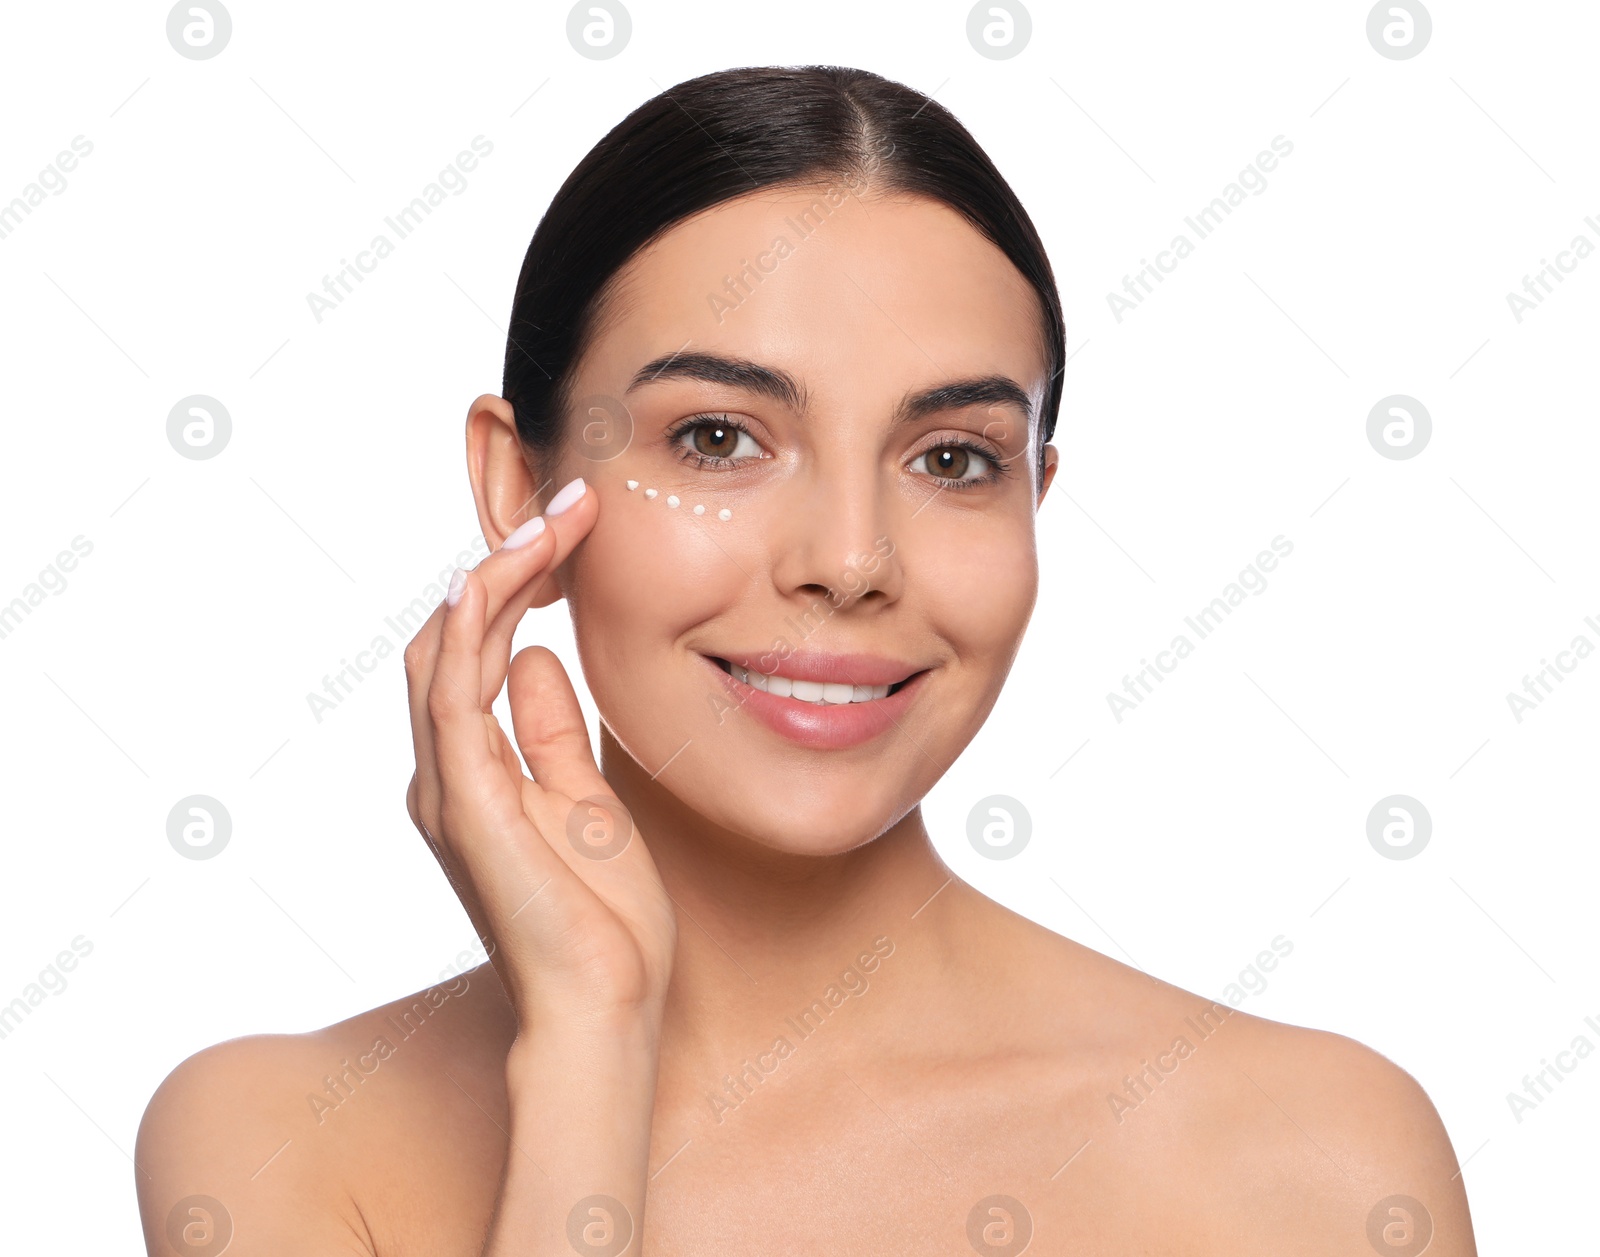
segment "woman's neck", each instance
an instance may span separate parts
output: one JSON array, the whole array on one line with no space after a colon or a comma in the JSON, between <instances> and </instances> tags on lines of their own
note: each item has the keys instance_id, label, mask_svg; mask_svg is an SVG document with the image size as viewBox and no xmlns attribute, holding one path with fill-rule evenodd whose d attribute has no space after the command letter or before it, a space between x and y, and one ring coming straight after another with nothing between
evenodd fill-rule
<instances>
[{"instance_id":1,"label":"woman's neck","mask_svg":"<svg viewBox=\"0 0 1600 1257\"><path fill-rule=\"evenodd\" d=\"M602 774L630 813L679 912L678 947L663 1020L662 1073L716 1079L784 1036L792 1045L836 1012L847 1013L855 1032L918 1023L934 1002L957 998L965 980L987 971L984 953L999 944L993 914L1011 915L957 879L934 851L917 805L874 840L835 855L794 854L720 828L690 809L642 769L601 725Z\"/></svg>"}]
</instances>

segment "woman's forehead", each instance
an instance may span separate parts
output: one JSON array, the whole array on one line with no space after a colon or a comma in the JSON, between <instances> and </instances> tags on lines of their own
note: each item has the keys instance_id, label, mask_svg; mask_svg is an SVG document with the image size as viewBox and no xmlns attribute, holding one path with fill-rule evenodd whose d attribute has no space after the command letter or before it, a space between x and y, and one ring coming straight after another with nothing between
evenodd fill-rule
<instances>
[{"instance_id":1,"label":"woman's forehead","mask_svg":"<svg viewBox=\"0 0 1600 1257\"><path fill-rule=\"evenodd\" d=\"M831 199L817 188L768 188L722 204L674 226L620 269L603 304L593 343L594 366L612 375L688 344L764 361L778 357L835 370L872 364L920 374L999 370L1024 378L1030 388L1045 366L1040 305L1030 285L1000 250L950 207L922 197L855 197L836 184Z\"/></svg>"}]
</instances>

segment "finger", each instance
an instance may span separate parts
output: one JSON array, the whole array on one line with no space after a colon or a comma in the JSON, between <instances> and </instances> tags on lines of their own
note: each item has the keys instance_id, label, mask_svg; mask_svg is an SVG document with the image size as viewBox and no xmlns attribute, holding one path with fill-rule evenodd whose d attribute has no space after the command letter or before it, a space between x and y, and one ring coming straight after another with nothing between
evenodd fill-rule
<instances>
[{"instance_id":1,"label":"finger","mask_svg":"<svg viewBox=\"0 0 1600 1257\"><path fill-rule=\"evenodd\" d=\"M491 958L497 949L498 940L485 907L460 863L451 856L447 845L436 837L431 826L421 818L417 805L417 777L415 773L406 793L408 810L456 896L466 911L475 933Z\"/></svg>"},{"instance_id":2,"label":"finger","mask_svg":"<svg viewBox=\"0 0 1600 1257\"><path fill-rule=\"evenodd\" d=\"M421 817L417 805L417 777L415 773L407 790L407 806L414 822L458 898L462 903L480 938L486 938L486 918L481 902L455 860L451 857L447 845L435 837L432 826Z\"/></svg>"},{"instance_id":3,"label":"finger","mask_svg":"<svg viewBox=\"0 0 1600 1257\"><path fill-rule=\"evenodd\" d=\"M490 709L504 684L509 666L513 639L523 617L535 605L547 605L553 598L538 600L547 583L555 583L548 563L539 573L513 593L489 627L482 650L484 672L480 697L485 710Z\"/></svg>"},{"instance_id":4,"label":"finger","mask_svg":"<svg viewBox=\"0 0 1600 1257\"><path fill-rule=\"evenodd\" d=\"M595 760L585 720L570 679L558 657L545 646L535 645L523 649L510 661L508 697L517 746L535 782L574 801L597 794L613 795Z\"/></svg>"},{"instance_id":5,"label":"finger","mask_svg":"<svg viewBox=\"0 0 1600 1257\"><path fill-rule=\"evenodd\" d=\"M414 748L418 769L416 818L422 823L438 824L440 786L433 722L427 710L428 698L435 676L442 628L448 608L447 600L442 600L408 645L404 654ZM492 581L491 590L501 590L520 575L524 585L552 559L559 545L556 530L532 530L524 534L525 545L501 546L480 567ZM481 707L487 711L504 678L498 668L493 690L481 696ZM570 525L560 532L573 534Z\"/></svg>"},{"instance_id":6,"label":"finger","mask_svg":"<svg viewBox=\"0 0 1600 1257\"><path fill-rule=\"evenodd\" d=\"M439 779L432 723L427 711L427 692L432 676L443 604L441 600L441 609L436 611L407 645L403 654L416 768L407 796L408 810L419 828L438 823Z\"/></svg>"},{"instance_id":7,"label":"finger","mask_svg":"<svg viewBox=\"0 0 1600 1257\"><path fill-rule=\"evenodd\" d=\"M434 732L435 756L443 782L454 773L464 779L481 772L498 757L483 718L489 715L480 701L483 668L481 655L486 628L486 589L482 577L475 570L457 569L450 579L427 695L427 710Z\"/></svg>"},{"instance_id":8,"label":"finger","mask_svg":"<svg viewBox=\"0 0 1600 1257\"><path fill-rule=\"evenodd\" d=\"M482 615L494 617L490 626L496 640L485 661L486 643L479 641L475 659L467 665L454 664L443 678L439 674L445 623L452 609L444 599L408 646L405 655L414 746L418 766L408 798L414 820L425 835L447 832L443 820L444 790L438 723L429 705L439 703L443 711L461 711L458 701L466 690L459 678L476 668L479 673L478 708L483 713L484 735L493 745L491 755L502 759L502 792L496 800L496 811L511 805L504 788L523 779L514 749L488 713L504 679L512 636L530 595L586 534L597 514L597 496L585 486L573 504L554 515L547 515L540 526L518 528L479 568L466 599L476 608L480 579L487 602ZM471 881L464 868L452 868L446 844L428 838L458 894ZM471 726L464 722L459 727L469 739ZM487 772L487 765L479 759L477 772Z\"/></svg>"},{"instance_id":9,"label":"finger","mask_svg":"<svg viewBox=\"0 0 1600 1257\"><path fill-rule=\"evenodd\" d=\"M535 818L548 843L575 875L611 904L637 903L641 871L648 868L651 881L656 874L643 840L636 840L633 818L599 770L593 753L585 721L568 673L554 653L539 645L520 650L510 664L509 700L517 745L534 779L526 788L525 810Z\"/></svg>"},{"instance_id":10,"label":"finger","mask_svg":"<svg viewBox=\"0 0 1600 1257\"><path fill-rule=\"evenodd\" d=\"M475 569L483 576L490 591L489 627L483 649L484 670L482 702L487 711L505 681L514 633L523 615L533 606L544 606L560 595L555 572L589 532L598 515L597 495L587 486L580 497L558 515L540 517L547 522L524 546L517 546L522 527L511 534L501 546ZM539 547L538 561L530 565L518 557L520 549Z\"/></svg>"},{"instance_id":11,"label":"finger","mask_svg":"<svg viewBox=\"0 0 1600 1257\"><path fill-rule=\"evenodd\" d=\"M427 715L432 727L439 781L438 826L432 831L447 854L453 884L464 903L474 902L462 890L470 885L488 923L510 921L553 876L571 883L571 872L543 838L541 825L530 821L530 804L541 810L540 790L504 752L508 740L492 714L484 712L478 704L485 589L475 572L459 572L452 583L460 591L455 605L446 605L432 681L427 692ZM541 915L556 913L552 927L558 934L582 900L574 900L570 891L554 897Z\"/></svg>"}]
</instances>

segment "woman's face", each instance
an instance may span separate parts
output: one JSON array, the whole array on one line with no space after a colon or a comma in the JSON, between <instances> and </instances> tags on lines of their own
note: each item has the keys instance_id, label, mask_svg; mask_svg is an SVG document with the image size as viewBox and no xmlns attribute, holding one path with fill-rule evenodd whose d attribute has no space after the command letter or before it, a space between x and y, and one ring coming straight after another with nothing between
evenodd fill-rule
<instances>
[{"instance_id":1,"label":"woman's face","mask_svg":"<svg viewBox=\"0 0 1600 1257\"><path fill-rule=\"evenodd\" d=\"M912 809L976 734L1003 685L1037 596L1034 512L1055 471L1054 448L1039 481L1036 419L1049 382L1037 296L1004 255L949 208L920 198L860 200L829 188L758 190L679 225L629 262L575 376L567 453L545 472L556 486L579 474L598 492L599 519L561 572L585 676L603 719L618 743L686 807L731 832L787 853L834 854L873 839ZM911 676L903 694L824 706L737 679L714 660L734 661L779 678L833 680L823 698L867 697Z\"/></svg>"}]
</instances>

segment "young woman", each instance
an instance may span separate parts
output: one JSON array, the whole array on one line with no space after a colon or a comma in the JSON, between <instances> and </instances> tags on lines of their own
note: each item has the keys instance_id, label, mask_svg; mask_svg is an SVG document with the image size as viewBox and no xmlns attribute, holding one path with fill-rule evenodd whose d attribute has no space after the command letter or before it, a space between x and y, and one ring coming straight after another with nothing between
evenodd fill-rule
<instances>
[{"instance_id":1,"label":"young woman","mask_svg":"<svg viewBox=\"0 0 1600 1257\"><path fill-rule=\"evenodd\" d=\"M1060 301L1040 239L1014 195L971 136L935 101L859 69L741 69L696 78L646 102L599 142L564 183L536 231L516 289L501 394L477 397L467 413L468 474L490 557L456 580L405 654L417 764L407 801L491 956L460 978L311 1034L254 1036L211 1047L179 1065L153 1098L139 1134L137 1183L151 1253L558 1254L1305 1253L1474 1253L1459 1167L1433 1105L1409 1074L1349 1038L1261 1020L1164 983L1030 922L959 882L930 845L920 803L988 717L1037 598L1034 515L1054 479L1064 343ZM598 765L569 678L548 648L509 649L523 612L566 598L587 683L602 717ZM490 713L508 681L513 735Z\"/></svg>"}]
</instances>

